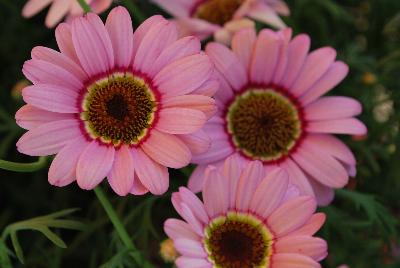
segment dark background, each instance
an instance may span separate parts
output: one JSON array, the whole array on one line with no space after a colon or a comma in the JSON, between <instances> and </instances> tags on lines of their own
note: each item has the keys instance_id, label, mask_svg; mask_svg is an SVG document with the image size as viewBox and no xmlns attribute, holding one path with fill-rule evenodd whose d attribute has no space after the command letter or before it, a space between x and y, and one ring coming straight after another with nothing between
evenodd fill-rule
<instances>
[{"instance_id":1,"label":"dark background","mask_svg":"<svg viewBox=\"0 0 400 268\"><path fill-rule=\"evenodd\" d=\"M350 74L343 83L334 90L335 95L351 96L362 102L364 109L361 119L369 128L368 137L342 137L355 153L358 160L358 175L345 189L338 191L333 206L321 209L328 214L327 223L319 235L328 241L330 254L322 266L332 268L344 263L353 268L400 267L400 244L398 235L400 212L400 152L399 125L400 113L398 109L400 101L400 0L287 0L293 15L285 20L297 33L304 32L310 34L313 48L329 45L337 49L339 58L350 65ZM17 232L25 258L25 266L12 256L12 267L100 267L103 263L107 267L134 267L93 192L80 190L75 184L62 188L52 187L47 181L47 168L35 173L13 173L0 170L0 233L9 224L69 208L80 208L80 210L65 217L83 222L88 227L83 231L71 231L57 228L53 229L68 245L68 249L61 249L53 244L41 234L30 230ZM43 23L47 10L28 20L21 17L20 13L25 0L0 0L0 158L20 162L32 162L36 160L16 153L15 142L23 131L16 126L13 118L16 110L23 104L17 94L12 95L12 89L18 81L24 78L21 69L24 61L30 58L30 51L36 44L55 48L54 30L45 28ZM103 185L142 254L151 261L154 267L170 267L158 257L159 244L165 237L161 229L163 221L170 216L176 216L169 201L170 193L186 183L185 171L171 171L171 187L167 195L160 197L145 196L120 198L111 192L107 184ZM166 14L146 1L135 1L146 17L158 13ZM10 251L14 251L9 237L5 242ZM0 261L6 251L0 247Z\"/></svg>"}]
</instances>

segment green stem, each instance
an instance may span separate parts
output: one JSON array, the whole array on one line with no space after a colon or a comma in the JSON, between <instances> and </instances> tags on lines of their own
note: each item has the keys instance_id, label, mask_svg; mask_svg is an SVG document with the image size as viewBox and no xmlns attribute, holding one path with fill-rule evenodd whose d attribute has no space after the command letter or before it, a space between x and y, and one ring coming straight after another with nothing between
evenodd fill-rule
<instances>
[{"instance_id":1,"label":"green stem","mask_svg":"<svg viewBox=\"0 0 400 268\"><path fill-rule=\"evenodd\" d=\"M131 250L132 253L130 254L138 264L141 264L142 262L137 250L133 243L122 222L117 215L115 210L108 199L107 198L104 192L100 186L99 186L94 189L94 191L98 199L102 205L108 216L115 228L120 238L126 247Z\"/></svg>"},{"instance_id":2,"label":"green stem","mask_svg":"<svg viewBox=\"0 0 400 268\"><path fill-rule=\"evenodd\" d=\"M91 12L91 7L87 4L85 0L77 0L81 7L85 13Z\"/></svg>"},{"instance_id":3,"label":"green stem","mask_svg":"<svg viewBox=\"0 0 400 268\"><path fill-rule=\"evenodd\" d=\"M142 23L146 18L146 16L144 15L133 1L134 0L123 0L123 2L126 7L133 16L138 23Z\"/></svg>"},{"instance_id":4,"label":"green stem","mask_svg":"<svg viewBox=\"0 0 400 268\"><path fill-rule=\"evenodd\" d=\"M47 158L45 157L40 157L37 162L29 163L19 163L3 160L0 159L0 169L17 172L35 172L41 169L46 166L47 162Z\"/></svg>"}]
</instances>

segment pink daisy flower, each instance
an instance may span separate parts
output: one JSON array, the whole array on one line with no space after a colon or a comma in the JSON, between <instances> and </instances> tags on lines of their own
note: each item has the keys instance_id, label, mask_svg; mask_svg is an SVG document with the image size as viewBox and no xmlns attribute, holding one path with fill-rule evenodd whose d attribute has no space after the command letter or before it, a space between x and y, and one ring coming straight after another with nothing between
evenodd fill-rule
<instances>
[{"instance_id":1,"label":"pink daisy flower","mask_svg":"<svg viewBox=\"0 0 400 268\"><path fill-rule=\"evenodd\" d=\"M162 194L167 190L169 184L168 167L179 168L186 166L190 161L192 153L204 152L210 145L209 137L200 129L215 112L215 102L211 97L218 88L218 83L214 78L214 68L208 56L201 52L200 41L194 37L179 39L176 26L159 15L147 19L133 34L131 18L125 8L117 7L111 11L104 26L99 16L91 13L74 20L71 25L61 24L56 28L56 39L61 52L38 46L32 50L32 59L24 63L23 72L34 85L23 89L23 97L27 104L16 113L17 124L28 130L17 143L18 151L33 156L41 156L57 154L49 169L49 181L52 185L64 186L76 180L81 189L92 189L106 177L114 191L120 195L145 193Z\"/></svg>"},{"instance_id":2,"label":"pink daisy flower","mask_svg":"<svg viewBox=\"0 0 400 268\"><path fill-rule=\"evenodd\" d=\"M348 66L340 61L335 61L336 51L328 46L309 52L310 39L307 35L301 34L292 39L291 28L276 32L267 29L260 32L258 38L253 30L243 30L234 36L231 50L219 43L210 43L206 48L206 52L215 64L221 85L215 97L220 111L206 124L205 129L211 138L212 144L208 152L193 156L193 162L199 165L190 178L189 188L196 192L201 190L203 183L203 173L208 163L222 164L222 160L233 154L238 154L243 161L259 160L263 162L265 169L269 170L280 167L287 171L291 182L299 188L302 194L316 196L320 205L326 205L332 201L335 188L341 188L347 184L349 176L354 176L356 172L356 161L352 153L344 143L330 134L364 135L367 131L363 123L353 117L361 113L361 106L358 101L347 97L320 97L344 79L348 72Z\"/></svg>"},{"instance_id":3,"label":"pink daisy flower","mask_svg":"<svg viewBox=\"0 0 400 268\"><path fill-rule=\"evenodd\" d=\"M316 200L309 196L299 196L291 190L287 173L282 168L267 173L260 162L255 161L242 165L235 155L225 161L223 166L219 168L209 166L203 174L205 182L202 194L203 202L198 199L196 195L183 186L172 197L172 202L176 210L184 220L168 219L164 225L164 230L173 241L176 249L181 255L176 261L177 268L210 268L214 267L247 268L261 267L266 268L304 268L321 267L318 262L327 257L327 245L325 241L312 236L318 231L325 221L325 216L322 212L314 214L316 207Z\"/></svg>"},{"instance_id":4,"label":"pink daisy flower","mask_svg":"<svg viewBox=\"0 0 400 268\"><path fill-rule=\"evenodd\" d=\"M51 5L45 21L45 25L50 28L56 26L66 15L68 20L74 17L81 16L84 12L79 4L77 0L28 0L23 8L22 13L23 17L29 18L35 15L45 8L49 5ZM106 10L111 4L113 0L85 0L89 5L94 13L100 14Z\"/></svg>"},{"instance_id":5,"label":"pink daisy flower","mask_svg":"<svg viewBox=\"0 0 400 268\"><path fill-rule=\"evenodd\" d=\"M288 16L290 12L288 7L283 0L152 0L175 17L182 35L194 35L202 39L207 38L213 34L216 41L224 43L229 43L232 34L240 29L254 27L254 23L245 17L260 21L277 28L284 28L285 24L277 14Z\"/></svg>"}]
</instances>

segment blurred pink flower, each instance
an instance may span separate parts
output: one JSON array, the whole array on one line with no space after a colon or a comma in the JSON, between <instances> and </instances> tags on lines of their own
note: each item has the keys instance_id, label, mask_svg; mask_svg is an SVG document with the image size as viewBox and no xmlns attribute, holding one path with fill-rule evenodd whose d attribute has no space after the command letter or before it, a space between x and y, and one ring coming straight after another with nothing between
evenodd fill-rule
<instances>
[{"instance_id":1,"label":"blurred pink flower","mask_svg":"<svg viewBox=\"0 0 400 268\"><path fill-rule=\"evenodd\" d=\"M361 113L362 108L358 101L347 97L322 96L342 81L348 73L348 66L340 61L335 61L336 51L329 47L320 48L310 53L310 38L303 33L292 39L291 28L276 32L267 29L261 31L257 38L255 30L242 30L233 37L232 50L218 43L207 44L206 52L215 64L221 86L215 97L219 112L208 122L204 128L211 138L212 144L209 151L193 156L193 163L199 164L190 178L189 187L194 192L201 191L203 184L203 173L208 164L222 165L224 158L236 153L245 162L252 160L261 160L266 170L271 170L279 166L287 171L291 182L299 188L302 194L316 196L320 205L327 205L332 201L335 188L342 188L347 184L349 177L356 174L356 161L352 153L344 143L330 134L340 134L363 135L367 132L365 125L353 117Z\"/></svg>"},{"instance_id":2,"label":"blurred pink flower","mask_svg":"<svg viewBox=\"0 0 400 268\"><path fill-rule=\"evenodd\" d=\"M216 108L212 96L219 86L213 77L214 69L208 56L200 52L200 41L195 37L178 38L178 33L174 24L159 16L150 17L133 33L131 17L125 8L117 7L110 12L105 25L97 15L90 13L73 21L71 25L63 23L56 28L56 37L61 53L45 47L35 47L32 51L32 59L24 63L23 72L34 85L23 89L23 97L27 104L16 113L17 124L28 130L17 143L18 151L33 156L41 156L57 154L49 170L49 181L52 185L65 186L76 180L81 189L94 189L106 176L114 191L119 195L152 193L161 194L167 190L169 183L168 167L181 168L189 163L193 152L200 153L208 149L210 140L201 129L208 118L214 114Z\"/></svg>"},{"instance_id":3,"label":"blurred pink flower","mask_svg":"<svg viewBox=\"0 0 400 268\"><path fill-rule=\"evenodd\" d=\"M45 25L50 28L56 26L66 15L68 19L81 15L84 13L77 0L28 0L23 9L22 14L25 18L29 18L35 15L45 8L49 5L51 5L45 21ZM99 14L105 11L111 4L113 0L85 0L89 5L92 9L93 12Z\"/></svg>"},{"instance_id":4,"label":"blurred pink flower","mask_svg":"<svg viewBox=\"0 0 400 268\"><path fill-rule=\"evenodd\" d=\"M202 39L208 38L209 36L214 35L215 40L226 44L230 42L231 35L240 29L254 27L254 23L245 17L260 21L277 28L284 28L285 24L277 14L288 16L290 12L288 7L283 0L152 0L175 17L182 35L194 35Z\"/></svg>"},{"instance_id":5,"label":"blurred pink flower","mask_svg":"<svg viewBox=\"0 0 400 268\"><path fill-rule=\"evenodd\" d=\"M202 195L204 201L200 201L196 195L183 186L172 197L172 202L176 210L184 220L168 219L164 225L164 230L173 241L176 249L181 255L176 261L177 268L198 267L239 267L243 268L262 267L270 268L293 267L310 267L321 268L319 262L327 256L327 244L324 240L312 236L318 231L325 221L324 213L315 213L316 208L315 198L295 195L288 193L289 181L287 173L282 169L266 172L261 163L257 161L244 164L235 155L226 160L220 168L209 166L202 175L205 181Z\"/></svg>"}]
</instances>

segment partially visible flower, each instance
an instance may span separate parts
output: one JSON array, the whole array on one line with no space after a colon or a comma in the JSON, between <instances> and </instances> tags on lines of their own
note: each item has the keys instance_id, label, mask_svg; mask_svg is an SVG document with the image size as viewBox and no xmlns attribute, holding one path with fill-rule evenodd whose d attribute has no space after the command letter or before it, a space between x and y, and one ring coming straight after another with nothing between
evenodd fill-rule
<instances>
[{"instance_id":1,"label":"partially visible flower","mask_svg":"<svg viewBox=\"0 0 400 268\"><path fill-rule=\"evenodd\" d=\"M377 78L376 75L370 72L367 72L362 75L362 83L365 85L369 85L367 86L373 85L377 82Z\"/></svg>"},{"instance_id":2,"label":"partially visible flower","mask_svg":"<svg viewBox=\"0 0 400 268\"><path fill-rule=\"evenodd\" d=\"M22 14L25 18L29 18L35 15L45 8L49 5L51 5L45 21L45 25L50 28L55 26L66 16L70 19L74 17L82 15L84 13L82 9L77 0L28 0L23 9ZM85 0L89 5L94 13L100 14L106 10L111 4L113 0Z\"/></svg>"},{"instance_id":3,"label":"partially visible flower","mask_svg":"<svg viewBox=\"0 0 400 268\"><path fill-rule=\"evenodd\" d=\"M331 134L365 135L367 131L365 125L354 117L362 112L362 107L358 101L349 97L323 96L345 78L348 72L348 66L344 63L336 60L336 51L329 46L310 52L310 38L304 34L299 35L292 39L292 32L289 28L277 32L267 29L262 30L258 36L253 29L242 30L233 37L231 49L219 43L209 43L206 48L206 52L215 64L220 83L220 89L216 94L216 102L218 106L218 113L208 122L204 128L211 138L212 142L210 149L206 153L198 154L193 157L193 163L198 164L189 181L189 188L195 192L199 192L203 185L203 173L208 164L222 165L224 159L230 155L237 154L243 162L255 160L261 161L267 171L279 167L287 170L291 182L299 188L302 194L316 196L320 205L327 205L333 200L335 188L343 188L347 183L350 176L356 176L356 160L349 148L340 140Z\"/></svg>"},{"instance_id":4,"label":"partially visible flower","mask_svg":"<svg viewBox=\"0 0 400 268\"><path fill-rule=\"evenodd\" d=\"M172 202L176 210L184 220L168 219L164 225L164 230L173 241L176 249L181 255L175 262L178 268L197 267L229 267L252 268L257 267L270 268L293 267L321 268L319 262L327 256L327 243L322 239L312 236L318 231L325 221L325 215L321 213L314 213L316 209L316 202L314 198L305 196L300 196L290 189L288 176L284 170L278 169L267 173L260 162L255 161L242 166L238 158L234 156L227 159L221 168L209 166L203 174L205 183L202 194L203 201L185 187L180 187L179 192L172 194Z\"/></svg>"},{"instance_id":5,"label":"partially visible flower","mask_svg":"<svg viewBox=\"0 0 400 268\"><path fill-rule=\"evenodd\" d=\"M56 28L56 39L61 52L44 47L35 47L32 51L32 59L24 63L23 72L34 85L23 89L23 97L27 104L16 113L17 124L28 130L17 143L18 151L33 156L56 155L49 170L49 181L52 185L65 186L76 180L81 189L94 189L106 176L114 191L119 195L152 193L162 195L169 187L168 167L179 168L186 166L190 161L193 153L203 152L209 148L210 140L202 129L203 125L215 112L215 101L211 97L219 87L218 82L214 78L214 68L208 56L201 52L201 42L195 37L178 38L177 26L160 16L153 16L147 20L133 33L131 17L125 8L117 7L110 12L105 25L97 15L90 13L83 17L76 18L71 25L63 23Z\"/></svg>"},{"instance_id":6,"label":"partially visible flower","mask_svg":"<svg viewBox=\"0 0 400 268\"><path fill-rule=\"evenodd\" d=\"M277 14L288 16L290 12L288 7L283 0L188 0L184 1L180 0L151 0L174 16L183 36L186 35L195 35L201 39L205 39L213 35L216 41L224 43L229 43L231 35L240 29L251 27L247 19L243 20L246 17L260 21L270 25L276 28L284 28L285 24Z\"/></svg>"},{"instance_id":7,"label":"partially visible flower","mask_svg":"<svg viewBox=\"0 0 400 268\"><path fill-rule=\"evenodd\" d=\"M13 87L11 91L11 95L14 99L18 100L22 98L22 90L26 87L30 85L31 85L28 80L24 79L18 81Z\"/></svg>"},{"instance_id":8,"label":"partially visible flower","mask_svg":"<svg viewBox=\"0 0 400 268\"><path fill-rule=\"evenodd\" d=\"M178 257L179 255L174 246L173 240L171 239L166 239L160 243L160 255L165 262L170 263L174 262Z\"/></svg>"}]
</instances>

